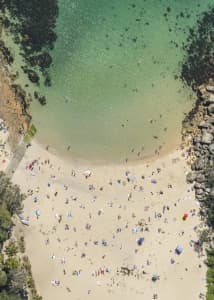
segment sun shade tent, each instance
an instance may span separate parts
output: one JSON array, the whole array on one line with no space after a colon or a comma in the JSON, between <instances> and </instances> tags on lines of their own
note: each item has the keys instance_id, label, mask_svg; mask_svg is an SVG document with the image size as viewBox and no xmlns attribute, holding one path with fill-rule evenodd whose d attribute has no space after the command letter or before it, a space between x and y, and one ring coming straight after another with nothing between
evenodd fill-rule
<instances>
[{"instance_id":1,"label":"sun shade tent","mask_svg":"<svg viewBox=\"0 0 214 300\"><path fill-rule=\"evenodd\" d=\"M175 253L179 255L183 252L183 248L181 246L177 246L175 250Z\"/></svg>"},{"instance_id":2,"label":"sun shade tent","mask_svg":"<svg viewBox=\"0 0 214 300\"><path fill-rule=\"evenodd\" d=\"M137 239L137 243L140 247L142 245L144 241L144 237L141 237Z\"/></svg>"}]
</instances>

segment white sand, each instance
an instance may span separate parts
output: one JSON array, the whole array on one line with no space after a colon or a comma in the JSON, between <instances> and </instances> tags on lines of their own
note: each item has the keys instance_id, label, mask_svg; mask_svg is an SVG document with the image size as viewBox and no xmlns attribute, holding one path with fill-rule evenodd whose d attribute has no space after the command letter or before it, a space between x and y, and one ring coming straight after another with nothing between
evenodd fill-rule
<instances>
[{"instance_id":1,"label":"white sand","mask_svg":"<svg viewBox=\"0 0 214 300\"><path fill-rule=\"evenodd\" d=\"M97 166L81 165L62 160L40 147L37 143L33 142L13 177L14 182L20 184L24 192L29 194L24 204L24 217L29 217L30 227L23 226L26 242L26 251L32 264L32 269L38 292L42 295L44 300L107 299L139 299L144 300L155 299L153 295L157 294L159 300L194 300L199 299L199 292L206 293L206 268L203 263L204 257L199 258L197 254L190 245L191 240L198 240L194 228L200 221L197 214L199 206L194 199L194 193L185 181L185 173L189 170L180 150L146 164ZM135 270L129 275L123 275L118 271L127 266ZM133 228L141 229L137 224L141 219L144 224L143 231L132 232ZM176 255L174 250L178 244L184 249L180 256ZM88 169L92 171L91 176L86 180L82 173ZM136 240L139 236L145 238L142 245L138 246ZM155 272L161 279L154 283L151 278ZM37 160L32 170L26 168L33 160ZM184 213L189 213L189 218L185 221L181 220ZM97 275L100 268L105 270L104 275ZM36 219L35 212L37 208L40 212L40 216ZM107 246L102 246L102 240L107 241ZM60 281L59 286L54 286L54 281ZM80 274L73 275L74 271L80 270ZM163 212L164 205L169 207ZM174 259L175 263L171 264L170 259ZM70 175L75 169L75 176ZM151 183L152 178L158 183ZM66 223L70 229L65 230ZM69 211L73 217L68 217ZM89 229L84 228L89 223ZM131 172L126 176L125 171ZM92 184L94 189L89 189ZM157 168L162 169L158 173ZM131 179L128 183L127 177ZM196 209L196 214L192 213Z\"/></svg>"}]
</instances>

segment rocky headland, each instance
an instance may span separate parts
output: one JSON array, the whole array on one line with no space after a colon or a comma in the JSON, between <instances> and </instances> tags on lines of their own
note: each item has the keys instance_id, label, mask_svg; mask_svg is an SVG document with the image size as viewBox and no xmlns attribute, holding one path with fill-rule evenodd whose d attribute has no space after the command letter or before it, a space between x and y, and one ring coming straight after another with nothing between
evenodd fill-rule
<instances>
[{"instance_id":1,"label":"rocky headland","mask_svg":"<svg viewBox=\"0 0 214 300\"><path fill-rule=\"evenodd\" d=\"M12 37L14 43L17 44L20 50L20 54L23 59L22 69L29 81L31 83L38 87L41 83L47 86L51 86L51 80L48 69L52 63L51 49L53 51L55 40L56 42L57 36L55 30L56 22L58 14L58 0L53 0L39 1L34 0L30 1L22 0L10 0L6 1L1 1L0 8L0 28ZM11 64L14 59L11 55L9 49L0 41L1 52L5 54L8 63ZM46 104L46 99L42 95L37 97L33 93L32 97L39 101L41 105Z\"/></svg>"},{"instance_id":2,"label":"rocky headland","mask_svg":"<svg viewBox=\"0 0 214 300\"><path fill-rule=\"evenodd\" d=\"M3 119L5 121L9 131L9 137L8 141L13 152L16 149L17 145L21 139L27 131L30 123L31 117L28 113L27 110L26 94L24 90L19 86L14 83L13 78L9 72L7 66L7 61L5 61L5 57L1 54L0 55L0 114L0 119Z\"/></svg>"},{"instance_id":3,"label":"rocky headland","mask_svg":"<svg viewBox=\"0 0 214 300\"><path fill-rule=\"evenodd\" d=\"M213 213L214 209L214 141L214 81L210 79L209 83L199 86L197 92L197 99L195 107L186 118L183 123L183 137L185 142L188 146L189 158L189 164L191 164L191 172L187 176L187 181L190 183L194 183L195 194L196 200L201 203L201 210L202 216L208 215L207 223L212 226L214 225L214 217Z\"/></svg>"},{"instance_id":4,"label":"rocky headland","mask_svg":"<svg viewBox=\"0 0 214 300\"><path fill-rule=\"evenodd\" d=\"M214 37L213 33L214 23L214 9L212 6L208 11L204 12L198 20L196 26L189 30L189 36L185 47L186 55L182 65L181 78L196 94L196 100L195 105L191 112L188 114L183 122L183 130L182 130L184 145L187 145L189 154L189 161L192 171L187 176L187 181L194 184L196 200L200 202L201 206L201 215L205 218L208 225L214 229L214 50Z\"/></svg>"}]
</instances>

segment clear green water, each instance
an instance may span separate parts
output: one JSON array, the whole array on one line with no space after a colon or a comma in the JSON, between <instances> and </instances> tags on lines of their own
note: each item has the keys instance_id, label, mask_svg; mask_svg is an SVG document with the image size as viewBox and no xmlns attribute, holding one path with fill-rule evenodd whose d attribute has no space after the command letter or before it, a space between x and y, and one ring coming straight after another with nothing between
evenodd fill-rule
<instances>
[{"instance_id":1,"label":"clear green water","mask_svg":"<svg viewBox=\"0 0 214 300\"><path fill-rule=\"evenodd\" d=\"M184 113L189 111L193 103L190 96L190 90L183 86L182 82L173 78L180 73L180 63L184 54L181 46L188 36L188 28L195 24L199 13L207 9L212 2L207 0L201 1L197 0L191 1L150 0L146 1L138 0L129 1L125 0L60 0L60 13L56 29L58 38L53 54L53 65L50 71L54 83L51 88L40 87L41 92L46 95L48 102L47 106L42 107L36 102L32 105L33 121L38 129L37 139L46 145L50 145L58 151L76 159L90 160L99 162L108 161L120 162L128 158L132 160L141 159L153 154L162 147L161 151L167 150L179 141L179 134ZM66 150L68 145L72 148ZM166 20L164 13L168 15Z\"/></svg>"}]
</instances>

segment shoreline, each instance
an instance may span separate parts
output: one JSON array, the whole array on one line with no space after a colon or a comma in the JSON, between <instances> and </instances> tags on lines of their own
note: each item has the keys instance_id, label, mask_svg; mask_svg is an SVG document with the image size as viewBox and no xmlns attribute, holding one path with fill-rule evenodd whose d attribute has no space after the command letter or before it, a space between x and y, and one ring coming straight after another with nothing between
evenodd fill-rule
<instances>
[{"instance_id":1,"label":"shoreline","mask_svg":"<svg viewBox=\"0 0 214 300\"><path fill-rule=\"evenodd\" d=\"M22 88L18 86L13 84L13 80L10 76L7 67L7 63L2 54L0 54L0 86L1 90L0 103L1 108L0 113L0 118L6 122L8 129L9 135L8 142L13 153L16 149L18 144L27 131L30 123L31 117L27 111L27 105L25 101L25 93Z\"/></svg>"},{"instance_id":2,"label":"shoreline","mask_svg":"<svg viewBox=\"0 0 214 300\"><path fill-rule=\"evenodd\" d=\"M194 193L186 182L184 174L189 170L181 150L175 151L153 162L130 166L95 166L91 169L92 175L87 179L82 175L88 166L77 167L67 163L60 158L49 153L33 141L32 147L28 148L24 157L13 177L14 182L19 183L24 191L30 194L25 202L24 217L29 216L30 226L23 229L25 235L27 252L32 264L32 270L38 291L45 299L57 299L61 297L69 299L79 293L76 289L86 287L84 292L79 292L80 299L87 297L88 293L93 295L93 299L99 299L101 290L103 298L117 299L122 296L127 299L131 296L137 299L149 299L157 293L161 299L170 299L176 290L181 299L189 299L194 293L195 297L201 292L205 294L205 284L199 278L204 278L206 271L205 266L189 244L189 233L195 241L198 235L192 228L199 225L197 213L198 206L194 200ZM117 268L138 266L131 276L125 276L117 272ZM107 273L101 278L91 274L103 266L111 269L111 273ZM153 216L162 213L163 205L170 206L169 212L164 212L169 223L164 223L164 219ZM180 242L184 248L184 253L179 257L174 254L174 249ZM144 219L143 231L133 234L132 229L138 227L139 219ZM136 245L136 239L140 236L145 236L145 243L142 248ZM157 271L160 276L160 281L156 283L151 282L152 273ZM38 160L33 170L26 170L26 166L33 160ZM105 238L108 244L107 248L93 243L97 239L99 243ZM181 218L184 212L190 212L189 220L186 224ZM173 289L165 293L165 284L169 284ZM51 283L55 279L60 281L59 288ZM34 214L36 209L40 210L41 215L37 219ZM128 170L132 179L128 181L125 172ZM190 271L193 267L193 260L196 266L201 265L201 267ZM71 274L81 269L80 276ZM72 213L71 221L67 215L70 209ZM187 287L183 286L182 276L184 276ZM68 223L70 229L65 231L64 226ZM175 259L176 263L170 264L170 258ZM91 225L91 229L84 229L87 224ZM60 263L61 258L65 258L66 263ZM196 286L200 287L200 291L194 292ZM75 170L75 176L71 176L71 170ZM58 215L62 215L62 222L58 220ZM151 264L147 265L146 260L152 260ZM172 183L172 189L166 185ZM177 274L174 279L171 272ZM176 213L176 206L181 206ZM64 268L67 275L62 275ZM115 242L112 235L115 231ZM113 210L109 204L113 202ZM152 183L153 178L158 183ZM149 212L144 209L149 206ZM181 289L186 289L182 295ZM112 280L119 283L114 285ZM49 245L45 242L49 238ZM37 247L42 250L36 252ZM173 173L176 165L176 174ZM182 227L185 232L182 236ZM143 190L139 191L142 184ZM126 245L129 240L131 245ZM85 253L87 257L81 257ZM188 261L191 255L192 261ZM121 179L120 184L116 181ZM50 258L54 255L55 259Z\"/></svg>"},{"instance_id":3,"label":"shoreline","mask_svg":"<svg viewBox=\"0 0 214 300\"><path fill-rule=\"evenodd\" d=\"M30 227L24 227L20 224L16 224L15 231L24 234L26 243L26 253L32 265L32 272L38 292L46 299L57 299L62 296L65 300L78 295L81 300L92 294L95 300L101 297L105 299L116 299L120 298L149 299L156 297L166 300L171 299L176 292L180 299L186 299L197 298L200 293L206 295L206 266L203 262L206 256L204 248L200 255L194 251L194 244L198 239L198 231L202 225L199 215L199 203L195 201L195 191L193 185L189 186L186 182L186 176L190 171L192 157L188 147L192 140L188 136L190 131L182 132L183 142L179 148L159 156L154 160L154 156L146 160L119 164L95 164L87 162L69 161L47 150L35 140L31 142L13 175L13 182L19 185L27 195L24 205L23 215L30 223ZM144 244L140 247L135 243L138 237L146 238ZM177 246L181 246L184 252L179 256L174 253ZM161 279L154 283L151 278L156 273ZM91 175L87 180L83 174L90 168ZM5 170L11 159L10 154L7 161L1 166ZM181 216L187 212L189 217L184 223ZM103 240L107 242L106 246L101 245ZM101 277L100 272L104 270L105 275Z\"/></svg>"},{"instance_id":4,"label":"shoreline","mask_svg":"<svg viewBox=\"0 0 214 300\"><path fill-rule=\"evenodd\" d=\"M46 144L39 142L35 135L35 137L33 140L36 144L40 146L43 150L47 150L48 148L48 152L56 156L61 158L68 163L81 166L85 165L92 166L100 166L108 164L108 165L115 166L127 165L125 166L143 164L152 162L152 161L168 155L169 154L181 148L181 150L183 146L182 135L179 140L179 141L174 142L176 141L171 142L169 147L166 149L157 154L150 154L145 156L140 159L129 159L126 161L120 161L120 162L112 160L92 160L75 157L70 154L64 155L65 151L62 153L49 145L44 145ZM182 127L181 130L182 132Z\"/></svg>"},{"instance_id":5,"label":"shoreline","mask_svg":"<svg viewBox=\"0 0 214 300\"><path fill-rule=\"evenodd\" d=\"M120 298L129 299L151 299L170 300L175 297L185 300L200 298L207 293L206 272L206 242L202 244L198 252L195 251L201 232L207 229L205 220L200 213L203 206L203 197L210 195L200 178L207 179L204 173L205 161L210 153L209 144L214 145L213 137L208 134L214 134L214 121L208 125L200 122L203 120L208 121L206 113L214 114L214 108L208 110L214 103L214 86L211 81L212 90L208 91L206 87L199 89L201 94L197 99L195 105L182 124L181 143L169 151L140 160L117 164L108 162L96 163L66 158L47 150L34 139L26 150L12 176L13 182L19 185L27 196L24 205L23 215L30 225L26 227L18 223L13 232L24 234L26 243L26 253L32 265L32 271L38 291L45 300L61 298L65 300L75 297L82 300L88 297L116 300ZM0 169L6 170L17 147L27 130L30 123L30 117L26 111L26 103L17 98L17 91L11 88L11 82L6 68L4 73L0 74L0 82L5 84L7 95L10 95L12 105L4 111L0 111L0 117L5 120L14 138L10 144L13 154L7 146L7 135L0 133L4 148L0 154L1 160ZM19 117L18 124L14 122L14 109ZM176 254L177 246L182 248L182 254ZM138 238L143 238L142 245L138 244ZM152 280L154 273L159 278L155 281ZM189 215L187 221L183 219L185 214ZM198 161L197 157L204 160L204 162ZM205 134L206 142L202 142ZM2 59L2 66L6 63ZM5 101L3 96L0 101Z\"/></svg>"},{"instance_id":6,"label":"shoreline","mask_svg":"<svg viewBox=\"0 0 214 300\"><path fill-rule=\"evenodd\" d=\"M101 297L108 299L128 298L141 299L171 299L176 292L180 299L197 298L200 293L206 294L206 267L203 262L206 256L203 250L199 257L192 247L198 238L198 230L202 224L199 215L199 207L194 195L194 188L186 183L185 175L190 171L188 158L190 158L187 145L191 141L187 138L179 148L164 154L155 159L151 158L145 161L131 162L124 164L93 164L68 161L57 155L48 151L34 140L28 148L13 175L13 182L19 185L27 195L24 205L23 216L30 221L30 227L24 227L20 224L16 225L15 230L24 234L26 243L26 253L32 265L32 271L38 292L46 299L69 299L78 295L80 300L92 295L95 300ZM175 254L175 249L178 245L185 251L179 256ZM136 243L136 239L143 236L145 243L139 247ZM155 284L151 279L154 273L161 277ZM91 175L87 180L83 174L90 167ZM189 216L188 220L184 222L181 216L187 212ZM107 242L107 246L102 245L103 240ZM104 270L105 276L99 275Z\"/></svg>"}]
</instances>

